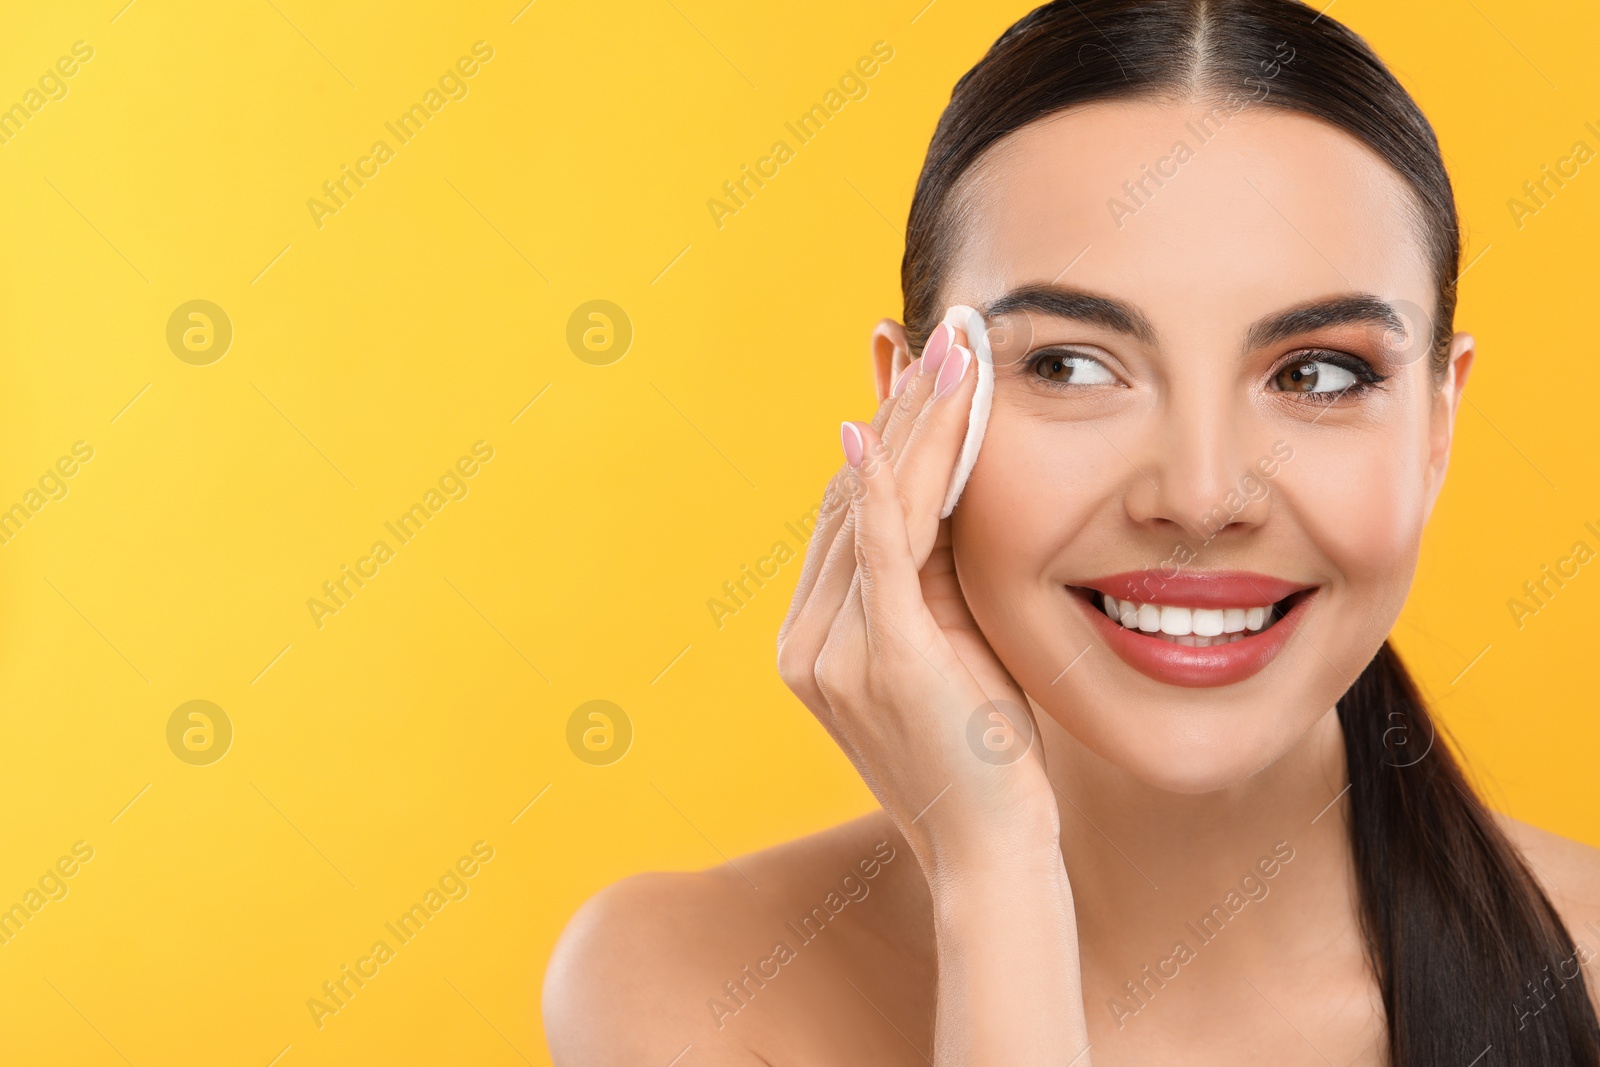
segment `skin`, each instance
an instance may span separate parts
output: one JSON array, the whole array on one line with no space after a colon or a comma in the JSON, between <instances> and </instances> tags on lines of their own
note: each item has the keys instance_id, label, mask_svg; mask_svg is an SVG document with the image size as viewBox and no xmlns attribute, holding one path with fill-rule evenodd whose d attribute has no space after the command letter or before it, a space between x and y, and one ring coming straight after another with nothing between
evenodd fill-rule
<instances>
[{"instance_id":1,"label":"skin","mask_svg":"<svg viewBox=\"0 0 1600 1067\"><path fill-rule=\"evenodd\" d=\"M997 376L991 420L976 468L950 521L937 519L977 375L970 369L937 395L932 352L889 394L912 361L903 326L885 319L872 339L881 401L834 481L780 642L779 671L848 755L883 806L866 817L702 873L637 875L605 890L579 910L556 948L545 982L545 1026L557 1064L1325 1064L1381 1064L1385 1024L1360 939L1346 814L1343 740L1333 706L1389 633L1410 587L1424 527L1445 477L1457 404L1474 356L1471 336L1455 334L1444 378L1435 380L1423 344L1435 291L1404 181L1354 138L1305 115L1244 110L1120 224L1105 203L1146 165L1169 155L1207 105L1147 101L1094 104L1039 121L999 143L963 178L968 210L941 297L983 309L1021 285L1069 284L1136 308L1149 336L1035 311L989 316ZM1255 571L1318 587L1298 633L1264 670L1234 685L1199 688L1163 684L1111 653L1065 586L1166 561L1180 542L1195 550L1188 569ZM1600 951L1600 852L1497 815L1579 942ZM1418 311L1401 333L1367 321L1319 327L1253 347L1244 341L1252 324L1298 306L1357 293ZM1003 767L974 758L965 734L973 710L998 699L1028 707L1038 743ZM1385 379L1377 388L1331 388L1332 403L1284 387L1281 373L1329 351L1359 358ZM741 1003L723 990L783 940L795 955ZM1279 441L1293 447L1262 493L1214 512ZM1233 890L1250 898L1215 941L1203 942L1189 927ZM856 896L808 943L788 927L833 892ZM1078 356L1063 387L1038 373L1039 351ZM1171 956L1179 939L1194 951L1160 986L1142 976ZM1141 1005L1126 994L1129 980L1153 990ZM1600 989L1599 956L1585 970L1591 992ZM1323 383L1349 381L1321 361ZM716 1020L708 997L731 1008Z\"/></svg>"}]
</instances>

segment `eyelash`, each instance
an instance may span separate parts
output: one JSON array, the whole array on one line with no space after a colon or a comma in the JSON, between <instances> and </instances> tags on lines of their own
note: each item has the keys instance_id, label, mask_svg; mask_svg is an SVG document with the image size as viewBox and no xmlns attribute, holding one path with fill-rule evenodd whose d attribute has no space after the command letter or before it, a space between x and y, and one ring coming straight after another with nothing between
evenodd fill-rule
<instances>
[{"instance_id":1,"label":"eyelash","mask_svg":"<svg viewBox=\"0 0 1600 1067\"><path fill-rule=\"evenodd\" d=\"M1346 389L1293 393L1300 401L1315 403L1330 403L1349 395L1358 396L1382 385L1389 376L1378 374L1366 361L1347 353L1318 349L1310 349L1293 353L1291 357L1277 365L1266 377L1269 382L1274 381L1286 369L1311 363L1325 363L1349 371L1357 380ZM1046 349L1034 355L1028 364L1038 381L1046 386L1060 389L1083 388L1081 383L1055 381L1039 373L1042 365L1049 360L1066 358L1087 360L1099 364L1112 374L1105 363L1085 353L1064 349ZM1291 393L1290 389L1273 391Z\"/></svg>"},{"instance_id":2,"label":"eyelash","mask_svg":"<svg viewBox=\"0 0 1600 1067\"><path fill-rule=\"evenodd\" d=\"M1086 388L1083 383L1063 382L1050 379L1039 372L1042 365L1047 361L1059 359L1064 360L1069 359L1086 360L1100 365L1109 374L1115 375L1104 362L1086 353L1063 348L1050 348L1038 352L1028 360L1028 365L1038 381L1049 387L1060 389Z\"/></svg>"},{"instance_id":3,"label":"eyelash","mask_svg":"<svg viewBox=\"0 0 1600 1067\"><path fill-rule=\"evenodd\" d=\"M1329 350L1311 349L1297 352L1274 368L1268 376L1268 382L1274 381L1285 370L1311 363L1323 363L1338 367L1351 373L1356 381L1345 389L1295 393L1289 390L1273 390L1294 395L1299 401L1322 404L1334 402L1348 396L1359 396L1375 388L1380 388L1389 376L1379 374L1364 360L1351 354Z\"/></svg>"}]
</instances>

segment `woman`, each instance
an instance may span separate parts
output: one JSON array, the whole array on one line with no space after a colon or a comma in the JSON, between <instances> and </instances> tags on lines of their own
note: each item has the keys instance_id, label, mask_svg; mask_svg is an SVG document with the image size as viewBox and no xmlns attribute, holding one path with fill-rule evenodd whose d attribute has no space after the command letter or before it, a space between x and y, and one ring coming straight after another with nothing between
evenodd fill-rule
<instances>
[{"instance_id":1,"label":"woman","mask_svg":"<svg viewBox=\"0 0 1600 1067\"><path fill-rule=\"evenodd\" d=\"M1329 17L1289 0L1070 0L1041 7L1013 26L959 83L934 135L911 209L903 268L905 325L885 320L872 338L881 405L873 421L844 424L845 466L833 482L778 646L781 675L835 737L883 806L868 817L701 873L640 875L600 893L569 925L546 976L545 1021L557 1064L1390 1064L1408 1067L1599 1064L1600 853L1489 812L1471 790L1386 638L1408 592L1425 523L1440 489L1474 341L1452 329L1460 246L1452 192L1431 127L1363 41ZM982 339L993 345L993 404L975 467L949 519L939 516L969 421ZM986 339L941 324L947 305L982 309Z\"/></svg>"}]
</instances>

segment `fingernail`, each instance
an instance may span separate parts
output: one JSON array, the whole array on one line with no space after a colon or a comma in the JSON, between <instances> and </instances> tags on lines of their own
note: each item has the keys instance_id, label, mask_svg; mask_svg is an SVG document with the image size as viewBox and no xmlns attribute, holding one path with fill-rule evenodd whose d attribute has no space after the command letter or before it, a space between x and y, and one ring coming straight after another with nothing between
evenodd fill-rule
<instances>
[{"instance_id":1,"label":"fingernail","mask_svg":"<svg viewBox=\"0 0 1600 1067\"><path fill-rule=\"evenodd\" d=\"M917 360L913 360L901 373L895 381L890 394L891 398L899 396L904 390L906 384L911 377L919 371Z\"/></svg>"},{"instance_id":2,"label":"fingernail","mask_svg":"<svg viewBox=\"0 0 1600 1067\"><path fill-rule=\"evenodd\" d=\"M860 431L856 424L850 421L843 421L841 425L841 440L848 464L852 467L859 467L864 453L864 442Z\"/></svg>"},{"instance_id":3,"label":"fingernail","mask_svg":"<svg viewBox=\"0 0 1600 1067\"><path fill-rule=\"evenodd\" d=\"M933 375L937 373L945 359L953 337L953 328L942 322L935 330L925 346L921 360L921 373L925 375Z\"/></svg>"},{"instance_id":4,"label":"fingernail","mask_svg":"<svg viewBox=\"0 0 1600 1067\"><path fill-rule=\"evenodd\" d=\"M954 390L961 382L972 358L971 352L964 347L959 345L952 348L939 373L934 394L935 398L941 397Z\"/></svg>"}]
</instances>

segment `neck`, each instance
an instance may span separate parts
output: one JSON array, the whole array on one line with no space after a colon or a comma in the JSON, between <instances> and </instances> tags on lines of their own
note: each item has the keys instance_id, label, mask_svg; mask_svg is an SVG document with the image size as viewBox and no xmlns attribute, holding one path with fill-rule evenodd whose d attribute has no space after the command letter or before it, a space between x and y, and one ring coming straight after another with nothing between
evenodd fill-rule
<instances>
[{"instance_id":1,"label":"neck","mask_svg":"<svg viewBox=\"0 0 1600 1067\"><path fill-rule=\"evenodd\" d=\"M1143 783L1086 748L1046 715L1039 716L1041 741L1061 812L1061 844L1078 917L1086 994L1095 985L1117 997L1129 979L1153 989L1140 975L1144 966L1171 958L1178 943L1213 962L1196 965L1204 970L1285 956L1302 943L1328 944L1331 923L1343 927L1345 947L1356 944L1357 899L1345 813L1348 803L1343 735L1336 711L1330 709L1294 748L1270 766L1242 782L1208 794L1177 794Z\"/></svg>"}]
</instances>

